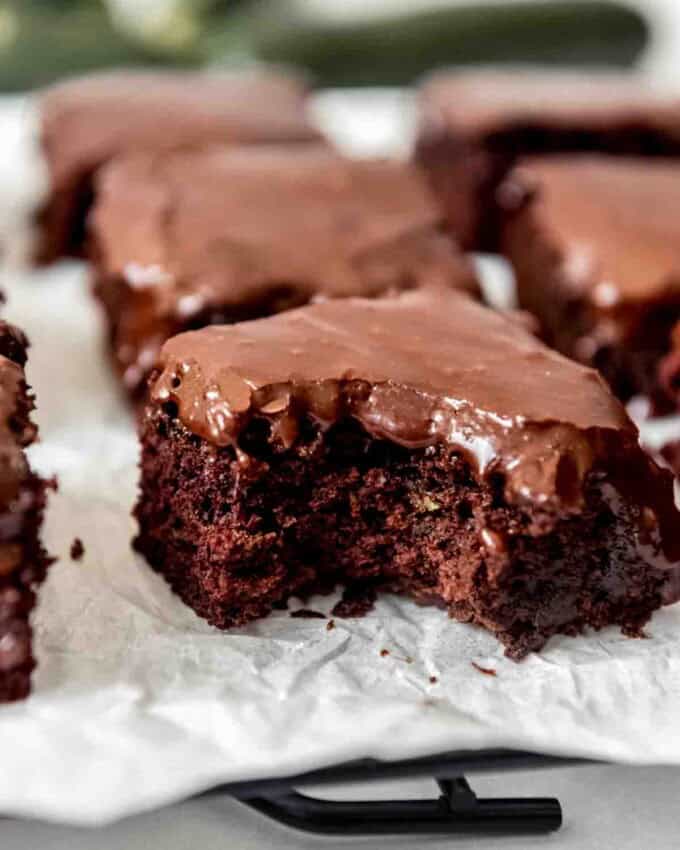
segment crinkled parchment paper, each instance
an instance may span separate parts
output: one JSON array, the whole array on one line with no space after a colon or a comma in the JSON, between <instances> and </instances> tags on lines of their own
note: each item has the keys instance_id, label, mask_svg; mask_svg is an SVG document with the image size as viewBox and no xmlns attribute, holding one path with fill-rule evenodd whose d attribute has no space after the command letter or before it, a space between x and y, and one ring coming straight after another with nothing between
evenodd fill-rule
<instances>
[{"instance_id":1,"label":"crinkled parchment paper","mask_svg":"<svg viewBox=\"0 0 680 850\"><path fill-rule=\"evenodd\" d=\"M42 442L30 451L40 472L59 475L60 490L51 500L45 531L47 547L59 558L41 592L35 623L38 663L33 696L26 702L0 708L0 811L76 823L99 823L165 804L220 782L288 774L364 756L395 759L460 748L511 747L632 762L680 764L680 605L657 613L644 640L629 640L613 628L587 637L553 639L544 652L517 664L505 659L497 642L481 630L449 620L444 612L385 595L365 619L336 620L333 630L322 619L294 619L284 611L243 629L221 633L199 620L129 548L136 475L136 443L133 426L103 353L103 327L82 266L74 263L30 274L5 274L2 284L10 296L5 315L25 327L33 342L28 374L38 397ZM73 562L68 552L75 536L84 541L85 557ZM329 613L333 597L312 599L306 606ZM496 671L496 676L482 674L472 663Z\"/></svg>"}]
</instances>

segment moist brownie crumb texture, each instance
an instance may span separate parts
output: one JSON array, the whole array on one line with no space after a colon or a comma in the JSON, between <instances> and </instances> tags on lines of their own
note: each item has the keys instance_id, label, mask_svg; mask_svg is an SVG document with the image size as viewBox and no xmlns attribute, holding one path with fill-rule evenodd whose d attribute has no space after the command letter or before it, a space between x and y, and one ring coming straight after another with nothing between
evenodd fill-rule
<instances>
[{"instance_id":1,"label":"moist brownie crumb texture","mask_svg":"<svg viewBox=\"0 0 680 850\"><path fill-rule=\"evenodd\" d=\"M29 615L35 603L35 586L44 579L49 560L40 542L39 533L45 501L46 483L31 471L24 450L36 437L36 429L30 418L33 405L24 377L27 343L22 333L4 321L0 321L0 481L0 703L23 698L29 694L31 672L34 666Z\"/></svg>"},{"instance_id":2,"label":"moist brownie crumb texture","mask_svg":"<svg viewBox=\"0 0 680 850\"><path fill-rule=\"evenodd\" d=\"M415 157L423 165L441 202L453 232L465 248L496 249L498 220L494 196L497 185L519 156L585 151L641 157L680 156L680 99L657 91L629 75L597 72L589 74L542 70L538 72L437 72L425 81L420 93L421 124Z\"/></svg>"},{"instance_id":3,"label":"moist brownie crumb texture","mask_svg":"<svg viewBox=\"0 0 680 850\"><path fill-rule=\"evenodd\" d=\"M140 396L163 341L173 334L209 324L227 323L274 314L314 299L361 295L371 297L425 285L476 288L471 269L439 230L440 214L422 177L407 165L384 161L351 161L322 148L269 147L232 149L220 148L161 157L141 156L122 159L100 173L92 229L97 292L108 318L112 352L123 382L134 398Z\"/></svg>"},{"instance_id":4,"label":"moist brownie crumb texture","mask_svg":"<svg viewBox=\"0 0 680 850\"><path fill-rule=\"evenodd\" d=\"M650 396L657 410L668 409L668 382L658 380L659 362L670 346L671 330L680 315L680 163L663 160L650 161L594 155L535 158L517 166L498 190L503 213L502 248L514 267L520 305L538 317L546 341L564 354L598 369L623 401L638 393Z\"/></svg>"},{"instance_id":5,"label":"moist brownie crumb texture","mask_svg":"<svg viewBox=\"0 0 680 850\"><path fill-rule=\"evenodd\" d=\"M136 546L188 604L217 627L228 628L267 614L291 596L329 591L338 581L373 591L386 588L446 608L454 618L490 629L515 659L541 647L553 633L571 634L612 623L637 636L655 608L680 598L680 534L670 475L656 467L639 448L636 429L597 374L551 352L517 325L454 292L419 291L377 301L351 299L312 305L271 318L180 335L166 343L142 427L141 492L136 511L140 529Z\"/></svg>"}]
</instances>

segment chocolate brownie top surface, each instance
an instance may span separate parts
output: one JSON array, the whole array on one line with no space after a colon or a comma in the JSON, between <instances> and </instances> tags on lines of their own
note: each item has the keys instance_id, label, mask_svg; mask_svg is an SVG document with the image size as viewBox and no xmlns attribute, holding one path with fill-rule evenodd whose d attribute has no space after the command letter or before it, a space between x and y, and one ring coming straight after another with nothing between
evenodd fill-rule
<instances>
[{"instance_id":1,"label":"chocolate brownie top surface","mask_svg":"<svg viewBox=\"0 0 680 850\"><path fill-rule=\"evenodd\" d=\"M67 185L77 173L90 171L113 156L140 149L167 150L217 141L240 143L320 140L320 135L308 121L305 109L305 88L297 77L263 71L250 73L115 71L60 82L44 91L40 102L43 142L50 167L50 178L55 190Z\"/></svg>"},{"instance_id":2,"label":"chocolate brownie top surface","mask_svg":"<svg viewBox=\"0 0 680 850\"><path fill-rule=\"evenodd\" d=\"M665 160L645 160L597 155L566 155L529 159L517 166L498 191L499 202L510 212L527 202L532 205L532 234L537 229L561 255L562 278L578 297L585 297L596 308L618 310L625 302L644 302L680 291L680 164Z\"/></svg>"},{"instance_id":3,"label":"chocolate brownie top surface","mask_svg":"<svg viewBox=\"0 0 680 850\"><path fill-rule=\"evenodd\" d=\"M215 383L221 404L237 414L261 403L258 393L267 388L283 388L282 401L288 401L287 386L357 381L380 389L380 402L372 405L375 429L409 446L427 445L457 433L460 421L480 419L476 429L500 435L518 426L563 423L581 430L596 428L636 432L625 412L597 374L548 349L518 323L481 306L467 296L442 290L425 290L379 300L354 299L317 303L277 316L229 326L216 326L176 336L166 343L161 354L165 372L155 387L155 394L171 393L190 416L201 406L201 414L210 417L210 389ZM238 415L208 428L205 435L214 440L230 442L239 426ZM332 405L330 417L318 411L320 419L334 419L338 412ZM178 364L181 385L173 390ZM186 365L191 379L180 377Z\"/></svg>"},{"instance_id":4,"label":"chocolate brownie top surface","mask_svg":"<svg viewBox=\"0 0 680 850\"><path fill-rule=\"evenodd\" d=\"M662 525L676 528L678 516L673 506L671 478L645 457L637 442L637 430L597 373L550 351L520 326L458 292L430 289L378 300L354 299L317 303L273 317L227 326L214 326L176 336L164 344L161 368L151 386L152 404L174 403L183 426L211 443L234 446L243 461L238 440L253 418L269 419L272 436L285 447L294 445L305 414L327 425L348 416L356 418L371 434L414 448L445 442L467 455L480 476L496 471L504 474L509 499L562 509L582 504L582 484L591 469L605 469L608 481L626 469L615 486L629 490L634 503L643 502Z\"/></svg>"},{"instance_id":5,"label":"chocolate brownie top surface","mask_svg":"<svg viewBox=\"0 0 680 850\"><path fill-rule=\"evenodd\" d=\"M424 121L428 124L432 122L442 130L448 129L464 136L481 138L494 133L530 126L544 127L554 129L615 130L618 125L623 130L651 126L680 139L680 93L670 94L654 88L642 80L628 75L597 71L588 74L544 69L539 72L530 70L462 72L437 72L425 80L419 93Z\"/></svg>"},{"instance_id":6,"label":"chocolate brownie top surface","mask_svg":"<svg viewBox=\"0 0 680 850\"><path fill-rule=\"evenodd\" d=\"M303 303L313 296L371 295L430 282L474 287L472 272L445 237L438 232L439 213L419 173L404 164L385 161L350 161L321 146L270 146L230 148L219 147L158 157L142 155L115 162L102 172L98 188L98 201L91 220L99 275L122 280L133 290L146 291L160 313L186 318L211 306L239 308L248 303L271 302L270 312L277 312L273 302Z\"/></svg>"},{"instance_id":7,"label":"chocolate brownie top surface","mask_svg":"<svg viewBox=\"0 0 680 850\"><path fill-rule=\"evenodd\" d=\"M635 507L644 561L654 560L662 570L675 563L667 599L680 598L680 523L673 497L673 477L647 457L638 444L637 429L596 372L554 353L515 323L458 291L430 288L376 300L355 298L317 303L267 318L225 326L213 326L179 335L164 343L159 370L150 385L150 415L157 405L171 405L185 428L212 444L234 447L237 461L248 465L252 459L238 442L253 419L268 420L270 439L284 450L295 445L305 416L326 426L347 417L355 418L371 434L415 449L444 442L465 456L478 476L502 475L507 500L547 511L570 512L581 508L586 481L594 475L608 491L615 513L621 501Z\"/></svg>"}]
</instances>

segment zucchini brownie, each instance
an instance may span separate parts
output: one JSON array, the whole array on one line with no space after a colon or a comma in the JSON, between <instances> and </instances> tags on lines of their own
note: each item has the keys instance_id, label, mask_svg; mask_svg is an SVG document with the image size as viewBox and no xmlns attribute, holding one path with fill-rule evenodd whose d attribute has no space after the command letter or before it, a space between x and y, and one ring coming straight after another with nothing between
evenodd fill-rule
<instances>
[{"instance_id":1,"label":"zucchini brownie","mask_svg":"<svg viewBox=\"0 0 680 850\"><path fill-rule=\"evenodd\" d=\"M657 607L680 599L680 518L674 505L672 476L643 454L636 428L598 373L549 350L518 323L453 290L431 288L374 300L355 298L316 303L272 317L181 334L165 343L141 428L142 449L137 548L196 612L221 629L243 624L284 604L291 595L305 596L344 583L408 594L419 602L444 605L455 619L481 625L496 635L514 659L541 648L551 635L616 624L636 636Z\"/></svg>"},{"instance_id":2,"label":"zucchini brownie","mask_svg":"<svg viewBox=\"0 0 680 850\"><path fill-rule=\"evenodd\" d=\"M498 190L499 203L504 215L500 247L514 267L520 305L537 317L546 341L564 354L598 369L623 401L638 393L650 396L658 412L669 406L658 377L659 361L670 348L671 327L680 319L680 243L675 232L680 215L680 162L659 159L647 161L594 154L539 157L519 163Z\"/></svg>"},{"instance_id":3,"label":"zucchini brownie","mask_svg":"<svg viewBox=\"0 0 680 850\"><path fill-rule=\"evenodd\" d=\"M35 439L37 430L30 417L33 402L25 381L24 368L28 343L22 333L4 321L0 322L0 703L23 698L29 694L31 672L35 665L32 652L29 615L35 604L35 587L44 579L50 561L40 542L39 536L48 483L40 479L30 468L24 449Z\"/></svg>"},{"instance_id":4,"label":"zucchini brownie","mask_svg":"<svg viewBox=\"0 0 680 850\"><path fill-rule=\"evenodd\" d=\"M359 295L373 297L429 284L477 289L472 270L440 228L440 213L421 174L407 164L377 160L350 161L324 147L282 146L232 148L221 146L198 151L160 156L142 155L121 159L102 170L97 180L97 201L91 221L92 253L95 270L95 289L107 317L113 360L128 392L138 400L164 340L182 331L269 315L318 299Z\"/></svg>"},{"instance_id":5,"label":"zucchini brownie","mask_svg":"<svg viewBox=\"0 0 680 850\"><path fill-rule=\"evenodd\" d=\"M265 71L241 72L113 71L77 78L55 84L40 95L38 104L40 144L47 164L48 196L39 220L37 259L46 262L67 254L81 253L86 214L93 200L93 177L97 170L114 157L141 150L160 151L183 149L214 143L245 144L319 142L323 140L306 115L306 88L298 77Z\"/></svg>"},{"instance_id":6,"label":"zucchini brownie","mask_svg":"<svg viewBox=\"0 0 680 850\"><path fill-rule=\"evenodd\" d=\"M680 156L680 94L669 94L627 74L597 71L591 73L527 69L511 71L436 72L425 81L420 90L420 127L415 156L427 172L443 206L451 228L463 247L493 250L497 247L497 211L494 200L496 187L518 157L563 152L594 152L643 157Z\"/></svg>"}]
</instances>

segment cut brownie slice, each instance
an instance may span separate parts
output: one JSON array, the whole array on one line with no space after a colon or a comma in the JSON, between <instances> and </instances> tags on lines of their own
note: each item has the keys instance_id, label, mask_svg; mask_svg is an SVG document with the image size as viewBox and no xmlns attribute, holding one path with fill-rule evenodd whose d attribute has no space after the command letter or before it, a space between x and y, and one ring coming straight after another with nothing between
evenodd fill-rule
<instances>
[{"instance_id":1,"label":"cut brownie slice","mask_svg":"<svg viewBox=\"0 0 680 850\"><path fill-rule=\"evenodd\" d=\"M680 94L673 97L655 90L631 76L597 72L589 74L543 70L539 71L481 72L440 72L429 77L420 91L421 125L416 155L429 174L456 236L464 247L495 249L497 238L497 213L494 203L494 189L518 156L571 151L596 151L619 155L680 156Z\"/></svg>"},{"instance_id":2,"label":"cut brownie slice","mask_svg":"<svg viewBox=\"0 0 680 850\"><path fill-rule=\"evenodd\" d=\"M322 138L307 120L305 100L306 90L297 77L264 72L252 73L146 72L118 71L61 82L45 91L40 100L41 137L49 174L49 197L41 218L40 260L48 261L69 253L80 253L85 215L92 201L92 178L97 169L115 156L141 150L164 151L218 142L231 143L319 142Z\"/></svg>"},{"instance_id":3,"label":"cut brownie slice","mask_svg":"<svg viewBox=\"0 0 680 850\"><path fill-rule=\"evenodd\" d=\"M182 334L166 342L142 427L141 494L136 510L140 530L136 546L188 604L212 623L224 629L264 615L291 595L322 591L337 582L358 582L409 594L418 601L444 604L455 618L480 624L496 634L514 659L541 647L550 636L614 623L637 635L656 607L680 599L680 518L673 502L672 479L639 448L636 428L598 374L546 348L521 327L463 294L448 290L421 290L379 300L351 299L314 304L274 317Z\"/></svg>"},{"instance_id":4,"label":"cut brownie slice","mask_svg":"<svg viewBox=\"0 0 680 850\"><path fill-rule=\"evenodd\" d=\"M659 407L664 406L657 375L660 357L668 350L671 328L680 316L680 163L658 160L651 162L598 155L565 156L536 158L516 167L498 190L499 202L505 213L501 248L514 266L520 304L539 319L548 342L563 353L600 370L619 397L625 400L638 393L651 395Z\"/></svg>"},{"instance_id":5,"label":"cut brownie slice","mask_svg":"<svg viewBox=\"0 0 680 850\"><path fill-rule=\"evenodd\" d=\"M27 342L23 334L5 322L0 321L0 489L0 703L22 698L29 694L31 672L34 666L29 615L35 603L35 586L44 579L50 561L40 543L39 533L45 501L47 484L30 469L24 450L35 438L36 428L29 418L33 405L24 377Z\"/></svg>"},{"instance_id":6,"label":"cut brownie slice","mask_svg":"<svg viewBox=\"0 0 680 850\"><path fill-rule=\"evenodd\" d=\"M180 331L268 315L317 299L356 295L373 296L429 284L475 288L472 270L438 228L440 216L422 177L408 166L390 161L349 161L323 147L216 148L157 157L143 155L119 160L101 172L91 227L97 291L107 315L114 358L128 390L138 396L164 340Z\"/></svg>"}]
</instances>

